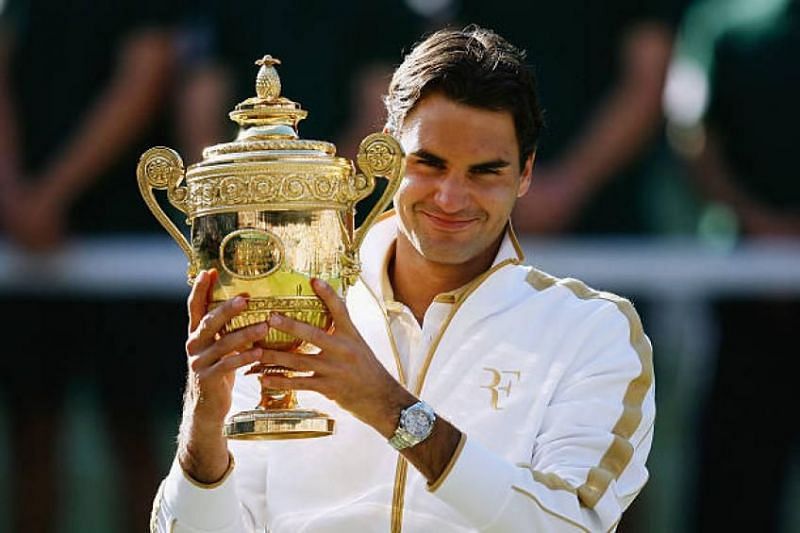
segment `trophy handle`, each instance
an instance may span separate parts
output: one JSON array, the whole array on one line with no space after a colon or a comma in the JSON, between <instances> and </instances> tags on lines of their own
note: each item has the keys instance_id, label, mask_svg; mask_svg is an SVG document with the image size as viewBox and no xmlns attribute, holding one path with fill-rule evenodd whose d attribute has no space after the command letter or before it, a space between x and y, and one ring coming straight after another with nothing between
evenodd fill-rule
<instances>
[{"instance_id":1,"label":"trophy handle","mask_svg":"<svg viewBox=\"0 0 800 533\"><path fill-rule=\"evenodd\" d=\"M184 213L187 213L186 201L188 192L186 187L180 185L185 173L183 162L178 153L169 148L160 146L151 148L142 154L137 166L137 178L140 192L149 209L169 234L178 244L189 260L189 282L191 283L196 274L196 269L191 246L186 238L169 218L158 203L153 193L153 189L167 190L167 196L171 204Z\"/></svg>"},{"instance_id":2,"label":"trophy handle","mask_svg":"<svg viewBox=\"0 0 800 533\"><path fill-rule=\"evenodd\" d=\"M357 156L357 165L363 174L356 177L356 183L365 178L370 190L374 187L374 176L381 176L389 181L381 197L367 216L361 226L356 230L352 245L352 249L356 254L366 234L377 218L389 204L398 188L405 169L405 155L399 142L393 136L383 133L372 133L361 142Z\"/></svg>"}]
</instances>

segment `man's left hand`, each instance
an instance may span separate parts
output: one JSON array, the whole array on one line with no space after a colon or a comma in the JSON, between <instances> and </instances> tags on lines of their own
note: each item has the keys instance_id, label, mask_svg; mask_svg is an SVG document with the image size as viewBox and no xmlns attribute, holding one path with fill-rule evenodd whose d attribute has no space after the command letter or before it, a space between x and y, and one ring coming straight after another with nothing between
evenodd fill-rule
<instances>
[{"instance_id":1,"label":"man's left hand","mask_svg":"<svg viewBox=\"0 0 800 533\"><path fill-rule=\"evenodd\" d=\"M312 287L331 313L335 325L330 332L275 313L268 322L271 327L293 335L312 345L317 346L321 351L316 354L293 353L264 349L261 361L265 364L282 366L297 372L313 372L313 376L291 377L270 374L262 377L264 387L280 390L309 390L319 392L388 438L394 433L401 410L415 402L416 398L391 376L363 339L352 322L343 299L339 297L329 284L319 279L313 279Z\"/></svg>"}]
</instances>

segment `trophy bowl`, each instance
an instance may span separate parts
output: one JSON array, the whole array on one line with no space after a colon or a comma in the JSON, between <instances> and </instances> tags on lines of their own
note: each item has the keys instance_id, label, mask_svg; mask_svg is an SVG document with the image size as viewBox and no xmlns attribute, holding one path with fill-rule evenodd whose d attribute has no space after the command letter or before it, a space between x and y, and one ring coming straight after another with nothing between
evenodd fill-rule
<instances>
[{"instance_id":1,"label":"trophy bowl","mask_svg":"<svg viewBox=\"0 0 800 533\"><path fill-rule=\"evenodd\" d=\"M397 140L383 133L374 133L362 140L357 157L358 174L350 160L336 156L336 147L329 142L299 139L297 124L308 115L300 105L280 95L281 83L275 67L280 61L267 55L255 63L261 67L256 77L256 95L238 104L229 116L241 127L236 140L204 148L202 161L185 169L180 155L167 147L152 147L141 156L137 169L138 187L149 209L188 257L187 277L190 285L199 271L215 268L219 275L212 292L211 309L242 292L250 295L246 309L224 326L223 334L267 320L271 313L279 313L324 329L330 328L333 319L310 285L311 278L326 280L342 297L359 276L358 250L367 230L392 199L404 170L404 154ZM225 427L225 436L238 439L281 439L319 437L332 434L335 421L323 413L298 407L295 392L262 388L260 401L254 409L234 414ZM271 328L258 345L274 350L305 352L314 350L292 335ZM388 179L388 186L359 229L354 228L355 204L373 191L376 177ZM188 240L158 205L153 189L165 190L169 202L186 215L190 231ZM279 373L292 375L287 368L260 364L249 370L248 374Z\"/></svg>"}]
</instances>

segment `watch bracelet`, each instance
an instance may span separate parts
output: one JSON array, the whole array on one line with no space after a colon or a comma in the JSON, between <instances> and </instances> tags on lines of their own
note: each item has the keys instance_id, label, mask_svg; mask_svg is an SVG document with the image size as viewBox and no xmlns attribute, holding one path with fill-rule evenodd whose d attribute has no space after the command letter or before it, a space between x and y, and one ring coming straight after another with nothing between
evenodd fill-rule
<instances>
[{"instance_id":1,"label":"watch bracelet","mask_svg":"<svg viewBox=\"0 0 800 533\"><path fill-rule=\"evenodd\" d=\"M395 449L399 451L405 449L414 445L416 443L413 441L408 439L405 432L398 430L388 441L391 446Z\"/></svg>"}]
</instances>

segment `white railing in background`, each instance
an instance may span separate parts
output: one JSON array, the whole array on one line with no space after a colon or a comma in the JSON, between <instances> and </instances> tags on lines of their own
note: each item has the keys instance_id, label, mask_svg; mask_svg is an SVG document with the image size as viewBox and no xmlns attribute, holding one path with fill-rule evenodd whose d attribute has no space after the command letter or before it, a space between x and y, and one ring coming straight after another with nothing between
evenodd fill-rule
<instances>
[{"instance_id":1,"label":"white railing in background","mask_svg":"<svg viewBox=\"0 0 800 533\"><path fill-rule=\"evenodd\" d=\"M744 243L730 250L721 250L692 240L586 239L547 240L523 238L522 243L528 262L554 275L576 277L596 287L660 299L704 300L721 294L739 294L800 293L800 240ZM25 254L0 240L0 292L18 289L51 292L61 291L115 294L143 293L182 296L188 292L185 280L186 260L176 245L166 237L97 238L74 241L52 254Z\"/></svg>"}]
</instances>

